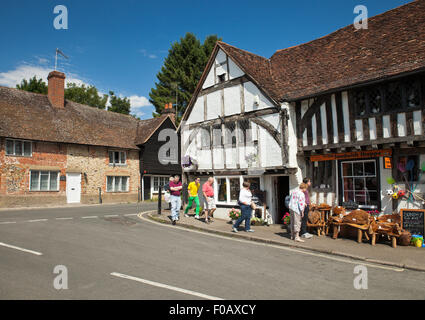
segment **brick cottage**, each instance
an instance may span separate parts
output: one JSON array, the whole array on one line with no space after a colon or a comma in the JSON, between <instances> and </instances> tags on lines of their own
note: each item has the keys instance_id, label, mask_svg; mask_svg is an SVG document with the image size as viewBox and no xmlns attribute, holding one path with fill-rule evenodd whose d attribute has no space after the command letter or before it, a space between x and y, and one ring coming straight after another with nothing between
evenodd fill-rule
<instances>
[{"instance_id":1,"label":"brick cottage","mask_svg":"<svg viewBox=\"0 0 425 320\"><path fill-rule=\"evenodd\" d=\"M141 198L142 190L141 175L141 163L147 162L154 164L159 163L157 154L146 152L144 144L152 144L152 139L157 138L156 132L166 128L175 130L174 115L170 110L157 118L140 120L130 116L107 111L69 101L64 99L65 74L53 70L48 77L48 96L0 86L0 207L7 207L72 203L100 203L99 194L103 202L134 202ZM155 172L165 175L180 172L178 162L171 165L155 165ZM149 156L149 161L144 158L144 154ZM150 168L143 167L145 173ZM156 140L157 146L162 144Z\"/></svg>"}]
</instances>

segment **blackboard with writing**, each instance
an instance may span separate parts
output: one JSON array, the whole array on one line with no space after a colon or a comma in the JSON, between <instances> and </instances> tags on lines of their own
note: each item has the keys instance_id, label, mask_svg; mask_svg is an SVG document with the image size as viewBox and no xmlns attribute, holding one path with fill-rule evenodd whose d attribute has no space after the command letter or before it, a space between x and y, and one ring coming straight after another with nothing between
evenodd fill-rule
<instances>
[{"instance_id":1,"label":"blackboard with writing","mask_svg":"<svg viewBox=\"0 0 425 320\"><path fill-rule=\"evenodd\" d=\"M425 210L407 209L402 209L401 211L402 223L402 228L409 231L413 234L418 234L424 236L425 229L425 225L424 221L425 217Z\"/></svg>"}]
</instances>

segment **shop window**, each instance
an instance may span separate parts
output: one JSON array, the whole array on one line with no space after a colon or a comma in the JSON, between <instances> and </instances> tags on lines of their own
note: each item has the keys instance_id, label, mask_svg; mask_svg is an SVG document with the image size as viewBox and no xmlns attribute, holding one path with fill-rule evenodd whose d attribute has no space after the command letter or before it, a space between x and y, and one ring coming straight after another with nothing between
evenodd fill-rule
<instances>
[{"instance_id":1,"label":"shop window","mask_svg":"<svg viewBox=\"0 0 425 320\"><path fill-rule=\"evenodd\" d=\"M379 203L379 189L376 168L376 160L366 160L364 161L345 161L341 162L342 197L343 203L353 202L360 206L358 208L377 208Z\"/></svg>"},{"instance_id":2,"label":"shop window","mask_svg":"<svg viewBox=\"0 0 425 320\"><path fill-rule=\"evenodd\" d=\"M313 162L313 174L312 185L314 189L324 189L328 190L332 188L333 180L332 182L333 161L320 161L318 162Z\"/></svg>"},{"instance_id":3,"label":"shop window","mask_svg":"<svg viewBox=\"0 0 425 320\"><path fill-rule=\"evenodd\" d=\"M408 156L399 156L397 166L397 178L396 178L399 183L405 183L407 184L413 182L417 182L419 179L420 166L419 163L419 155L412 155Z\"/></svg>"},{"instance_id":4,"label":"shop window","mask_svg":"<svg viewBox=\"0 0 425 320\"><path fill-rule=\"evenodd\" d=\"M238 201L239 197L240 187L240 181L239 177L237 178L229 178L230 192L230 201Z\"/></svg>"},{"instance_id":5,"label":"shop window","mask_svg":"<svg viewBox=\"0 0 425 320\"><path fill-rule=\"evenodd\" d=\"M30 141L18 140L6 139L6 155L18 156L22 156L31 157L32 155L32 144Z\"/></svg>"},{"instance_id":6,"label":"shop window","mask_svg":"<svg viewBox=\"0 0 425 320\"><path fill-rule=\"evenodd\" d=\"M227 202L227 191L226 178L217 178L216 180L217 184L218 196L218 201L221 202Z\"/></svg>"},{"instance_id":7,"label":"shop window","mask_svg":"<svg viewBox=\"0 0 425 320\"><path fill-rule=\"evenodd\" d=\"M55 171L32 171L31 169L30 176L30 191L58 191L59 189L59 172Z\"/></svg>"},{"instance_id":8,"label":"shop window","mask_svg":"<svg viewBox=\"0 0 425 320\"><path fill-rule=\"evenodd\" d=\"M125 176L107 176L107 192L127 192L128 190L128 181L129 177Z\"/></svg>"},{"instance_id":9,"label":"shop window","mask_svg":"<svg viewBox=\"0 0 425 320\"><path fill-rule=\"evenodd\" d=\"M120 151L109 151L109 164L112 165L125 165L126 163L126 152Z\"/></svg>"}]
</instances>

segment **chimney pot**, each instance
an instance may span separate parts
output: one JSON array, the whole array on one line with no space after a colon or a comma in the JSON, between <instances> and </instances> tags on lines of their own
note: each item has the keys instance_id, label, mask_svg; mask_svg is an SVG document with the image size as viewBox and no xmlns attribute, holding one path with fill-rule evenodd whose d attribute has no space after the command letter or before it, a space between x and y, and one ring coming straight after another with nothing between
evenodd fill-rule
<instances>
[{"instance_id":1,"label":"chimney pot","mask_svg":"<svg viewBox=\"0 0 425 320\"><path fill-rule=\"evenodd\" d=\"M61 72L57 71L53 71L49 73L48 78L48 96L49 100L53 107L58 108L64 108L64 92L65 74Z\"/></svg>"}]
</instances>

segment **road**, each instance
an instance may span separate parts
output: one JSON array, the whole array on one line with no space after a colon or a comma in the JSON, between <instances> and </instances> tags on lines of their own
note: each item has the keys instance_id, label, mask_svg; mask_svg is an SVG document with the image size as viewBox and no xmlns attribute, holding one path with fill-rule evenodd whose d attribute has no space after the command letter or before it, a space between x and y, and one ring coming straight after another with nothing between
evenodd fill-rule
<instances>
[{"instance_id":1,"label":"road","mask_svg":"<svg viewBox=\"0 0 425 320\"><path fill-rule=\"evenodd\" d=\"M156 203L140 204L110 205L83 207L0 211L0 299L179 299L183 300L202 299L406 299L425 299L425 273L375 265L367 265L367 290L354 289L354 268L362 263L347 259L311 253L195 232L169 225L163 225L139 219L136 215L139 211L154 209ZM54 289L54 279L63 273L53 273L57 265L65 266L67 271L67 289Z\"/></svg>"}]
</instances>

